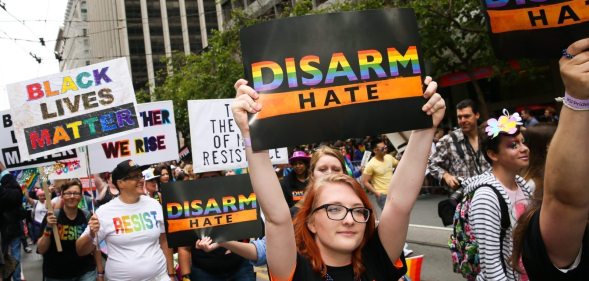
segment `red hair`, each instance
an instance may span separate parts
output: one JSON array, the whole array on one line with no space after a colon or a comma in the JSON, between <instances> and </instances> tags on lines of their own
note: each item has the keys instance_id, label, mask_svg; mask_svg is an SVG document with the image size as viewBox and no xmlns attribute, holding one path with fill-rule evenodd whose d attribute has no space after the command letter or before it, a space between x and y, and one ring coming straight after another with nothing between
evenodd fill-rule
<instances>
[{"instance_id":1,"label":"red hair","mask_svg":"<svg viewBox=\"0 0 589 281\"><path fill-rule=\"evenodd\" d=\"M297 248L299 254L309 259L313 270L320 273L324 278L327 272L327 268L321 257L320 251L315 241L315 236L306 225L309 220L315 207L315 202L322 186L328 183L340 183L349 186L360 199L365 207L371 209L371 215L366 225L363 237L359 246L352 253L352 265L355 279L360 279L361 275L365 270L362 260L362 249L365 245L368 238L372 236L375 230L375 220L372 206L364 190L356 180L349 176L344 174L333 174L325 176L318 180L311 182L308 187L304 202L293 221Z\"/></svg>"}]
</instances>

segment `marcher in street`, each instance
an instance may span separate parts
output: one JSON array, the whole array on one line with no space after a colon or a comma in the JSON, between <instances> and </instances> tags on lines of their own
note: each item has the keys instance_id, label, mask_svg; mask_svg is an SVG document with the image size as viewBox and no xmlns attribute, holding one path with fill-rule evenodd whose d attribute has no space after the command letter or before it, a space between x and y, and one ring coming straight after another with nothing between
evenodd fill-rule
<instances>
[{"instance_id":1,"label":"marcher in street","mask_svg":"<svg viewBox=\"0 0 589 281\"><path fill-rule=\"evenodd\" d=\"M105 240L107 246L108 258L105 267L105 272L97 272L99 278L103 275L109 280L120 280L124 281L145 280L166 281L175 279L175 271L173 267L172 253L168 246L165 231L162 208L158 201L144 195L144 180L140 167L131 160L125 160L117 165L112 172L112 182L120 192L119 196L99 208L90 220L88 226L76 243L78 255L83 256L93 252L96 246L94 242Z\"/></svg>"},{"instance_id":2,"label":"marcher in street","mask_svg":"<svg viewBox=\"0 0 589 281\"><path fill-rule=\"evenodd\" d=\"M558 127L549 147L546 163L543 196L536 198L528 213L521 217L516 234L515 240L522 242L515 245L516 253L514 260L518 259L517 254L520 250L524 267L531 281L552 280L570 280L575 281L586 280L589 275L589 189L587 185L589 178L587 170L589 166L589 137L589 37L575 42L567 48L560 61L560 71L566 90Z\"/></svg>"},{"instance_id":3,"label":"marcher in street","mask_svg":"<svg viewBox=\"0 0 589 281\"><path fill-rule=\"evenodd\" d=\"M408 227L410 211L415 202L423 181L427 159L435 128L415 131L410 139L406 152L390 185L399 188L388 188L391 193L385 205L379 226L375 229L375 218L371 216L372 207L364 191L354 179L346 175L328 175L314 182L307 192L303 205L296 217L293 225L287 205L279 188L279 183L267 155L267 151L254 151L246 144L246 152L249 162L251 180L262 210L274 210L266 214L267 255L270 275L273 280L350 280L354 279L371 280L398 280L406 271L402 250ZM261 104L257 103L259 96L244 80L239 80L235 85L237 95L232 107L234 117L245 140L250 138L247 113L256 113L263 109ZM428 87L424 95L429 100L421 109L429 115L433 115L434 128L438 125L444 114L445 105L439 94L434 94L438 85L428 77L425 82Z\"/></svg>"},{"instance_id":4,"label":"marcher in street","mask_svg":"<svg viewBox=\"0 0 589 281\"><path fill-rule=\"evenodd\" d=\"M75 180L69 180L61 186L63 202L62 209L56 209L52 212L48 212L42 223L43 234L39 239L37 245L37 252L43 256L43 275L46 281L93 281L97 279L96 271L96 265L99 264L98 271L103 272L102 261L101 255L99 251L83 256L78 256L76 250L76 241L87 226L90 213L77 207L80 202L83 195L81 182ZM54 239L53 228L56 224L58 227L62 250L58 252Z\"/></svg>"},{"instance_id":5,"label":"marcher in street","mask_svg":"<svg viewBox=\"0 0 589 281\"><path fill-rule=\"evenodd\" d=\"M519 113L513 115L504 115L498 119L489 119L487 129L488 135L482 137L482 148L485 158L492 166L492 170L466 180L465 194L473 193L468 215L471 227L477 242L480 261L480 272L476 277L477 281L492 280L519 280L520 276L509 264L513 243L512 236L513 226L528 204L532 193L526 185L526 181L518 174L529 165L529 148L525 145L523 136L518 126L521 122ZM501 240L502 220L510 221L509 226ZM505 202L504 206L507 206L506 214L503 213L501 206Z\"/></svg>"}]
</instances>

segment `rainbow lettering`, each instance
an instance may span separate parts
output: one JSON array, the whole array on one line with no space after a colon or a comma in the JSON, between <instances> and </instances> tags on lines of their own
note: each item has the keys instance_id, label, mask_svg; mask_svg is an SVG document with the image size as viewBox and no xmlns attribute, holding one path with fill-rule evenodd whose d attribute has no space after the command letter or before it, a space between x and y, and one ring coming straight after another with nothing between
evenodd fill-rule
<instances>
[{"instance_id":1,"label":"rainbow lettering","mask_svg":"<svg viewBox=\"0 0 589 281\"><path fill-rule=\"evenodd\" d=\"M67 225L57 224L60 240L65 241L74 241L78 239L84 231L87 225L86 224L78 225Z\"/></svg>"},{"instance_id":2,"label":"rainbow lettering","mask_svg":"<svg viewBox=\"0 0 589 281\"><path fill-rule=\"evenodd\" d=\"M185 201L181 203L175 202L171 202L166 204L167 218L170 219L177 219L182 217L186 218L202 216L206 216L212 214L221 214L257 208L257 199L255 193L252 193L247 196L239 194L237 197L233 196L226 196L221 198L221 207L216 198L209 198L203 208L203 200L199 200Z\"/></svg>"},{"instance_id":3,"label":"rainbow lettering","mask_svg":"<svg viewBox=\"0 0 589 281\"><path fill-rule=\"evenodd\" d=\"M28 101L37 100L45 96L48 97L66 93L69 91L78 91L80 88L85 89L93 85L100 86L102 82L109 83L113 81L107 74L109 67L105 67L101 69L93 69L92 74L89 72L82 72L76 75L75 81L71 76L62 77L61 90L59 91L52 90L52 87L49 81L44 81L41 83L33 83L26 86L28 97ZM86 79L92 77L95 79Z\"/></svg>"},{"instance_id":4,"label":"rainbow lettering","mask_svg":"<svg viewBox=\"0 0 589 281\"><path fill-rule=\"evenodd\" d=\"M416 46L409 46L403 55L397 48L391 47L386 49L387 60L384 62L383 54L378 50L371 49L367 50L359 50L356 55L358 60L357 68L353 68L350 64L350 61L343 52L336 52L332 54L329 64L326 69L321 64L320 57L313 55L308 55L304 56L298 61L300 73L297 70L297 59L292 57L284 58L284 66L275 61L263 61L252 63L251 65L253 84L254 89L260 92L269 91L281 87L286 79L287 88L295 88L299 87L299 80L303 86L315 86L322 83L328 86L335 83L336 78L341 77L347 79L348 82L356 82L360 79L367 80L392 78L400 76L399 65L405 68L411 67L412 75L420 75L421 71L419 63L419 59ZM386 73L384 63L388 63L389 74ZM359 73L355 73L355 69L359 70ZM284 78L286 72L287 79Z\"/></svg>"},{"instance_id":5,"label":"rainbow lettering","mask_svg":"<svg viewBox=\"0 0 589 281\"><path fill-rule=\"evenodd\" d=\"M415 46L410 46L406 51L405 55L401 55L395 48L391 48L387 49L389 60L390 70L391 76L399 76L398 64L402 65L403 67L407 67L409 63L411 63L414 74L420 74L421 72L419 64L419 60L417 50Z\"/></svg>"},{"instance_id":6,"label":"rainbow lettering","mask_svg":"<svg viewBox=\"0 0 589 281\"><path fill-rule=\"evenodd\" d=\"M145 231L153 229L154 227L159 228L159 223L156 218L157 211L152 211L150 212L145 212L117 217L113 217L113 222L115 229L115 234L130 234L136 232Z\"/></svg>"}]
</instances>

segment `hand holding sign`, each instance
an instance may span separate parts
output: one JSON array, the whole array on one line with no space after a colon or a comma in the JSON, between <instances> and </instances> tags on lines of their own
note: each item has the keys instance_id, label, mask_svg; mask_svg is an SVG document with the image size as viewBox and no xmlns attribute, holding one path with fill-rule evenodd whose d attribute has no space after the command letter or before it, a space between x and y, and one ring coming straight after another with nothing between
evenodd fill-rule
<instances>
[{"instance_id":1,"label":"hand holding sign","mask_svg":"<svg viewBox=\"0 0 589 281\"><path fill-rule=\"evenodd\" d=\"M568 94L579 99L589 99L589 74L587 71L589 68L589 37L575 42L566 49L568 53L574 56L572 59L561 57L560 64L561 75Z\"/></svg>"},{"instance_id":2,"label":"hand holding sign","mask_svg":"<svg viewBox=\"0 0 589 281\"><path fill-rule=\"evenodd\" d=\"M247 85L247 81L243 79L239 79L234 86L236 90L236 97L232 106L232 110L235 121L244 136L245 137L249 138L249 134L248 113L254 114L260 112L262 109L262 105L258 103L259 95L254 89Z\"/></svg>"},{"instance_id":3,"label":"hand holding sign","mask_svg":"<svg viewBox=\"0 0 589 281\"><path fill-rule=\"evenodd\" d=\"M88 225L90 228L90 233L91 237L95 237L98 232L100 228L100 224L96 214L93 214L88 223Z\"/></svg>"},{"instance_id":4,"label":"hand holding sign","mask_svg":"<svg viewBox=\"0 0 589 281\"><path fill-rule=\"evenodd\" d=\"M205 236L201 239L197 239L196 243L195 244L195 248L198 249L202 250L207 253L217 249L219 246L219 244L213 241L210 237L206 236Z\"/></svg>"},{"instance_id":5,"label":"hand holding sign","mask_svg":"<svg viewBox=\"0 0 589 281\"><path fill-rule=\"evenodd\" d=\"M433 81L431 77L427 76L424 80L424 84L428 86L427 87L424 93L424 98L428 99L428 101L422 108L422 110L433 117L433 126L437 127L443 118L445 113L445 102L437 92L436 94L437 86L437 82Z\"/></svg>"}]
</instances>

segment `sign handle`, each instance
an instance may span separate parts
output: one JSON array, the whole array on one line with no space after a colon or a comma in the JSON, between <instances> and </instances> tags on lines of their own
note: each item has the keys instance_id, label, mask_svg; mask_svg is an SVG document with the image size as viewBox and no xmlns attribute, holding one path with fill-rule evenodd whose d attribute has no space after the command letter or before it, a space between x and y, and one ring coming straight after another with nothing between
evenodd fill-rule
<instances>
[{"instance_id":1,"label":"sign handle","mask_svg":"<svg viewBox=\"0 0 589 281\"><path fill-rule=\"evenodd\" d=\"M95 212L95 199L94 192L92 184L92 177L90 169L90 164L89 151L88 146L84 146L85 151L84 155L86 162L86 170L88 181L88 185L90 188L91 201L92 213L93 215ZM98 236L97 234L95 238L96 242L97 248L100 249L100 244L98 240ZM105 188L109 188L108 186Z\"/></svg>"},{"instance_id":2,"label":"sign handle","mask_svg":"<svg viewBox=\"0 0 589 281\"><path fill-rule=\"evenodd\" d=\"M53 207L51 203L52 198L46 183L47 177L48 179L48 174L45 174L45 168L40 166L39 171L40 171L41 183L46 198L45 202L46 206L46 208L48 211L53 213ZM53 225L52 230L56 247L58 252L63 252L62 247L60 239L57 225Z\"/></svg>"}]
</instances>

